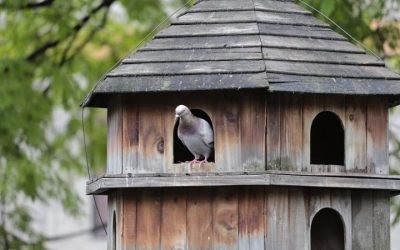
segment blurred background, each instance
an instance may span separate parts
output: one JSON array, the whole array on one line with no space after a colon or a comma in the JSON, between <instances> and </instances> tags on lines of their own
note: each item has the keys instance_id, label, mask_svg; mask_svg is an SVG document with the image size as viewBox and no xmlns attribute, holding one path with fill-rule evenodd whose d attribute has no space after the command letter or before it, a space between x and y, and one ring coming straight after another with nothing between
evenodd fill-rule
<instances>
[{"instance_id":1,"label":"blurred background","mask_svg":"<svg viewBox=\"0 0 400 250\"><path fill-rule=\"evenodd\" d=\"M0 0L0 249L82 249L106 249L106 237L92 198L85 195L85 185L88 178L81 118L85 126L88 161L91 176L102 173L105 169L106 145L106 115L104 110L87 110L83 113L78 105L95 83L121 59L134 51L142 40L149 41L156 32L146 37L152 29L158 30L168 25L167 21L157 28L160 22L171 15L176 9L193 4L193 0L128 0ZM332 19L350 34L383 59L389 68L400 73L400 0L305 0L310 4ZM392 174L400 174L400 109L393 108L390 113L390 161ZM400 198L392 199L392 250L400 250ZM103 219L106 224L106 200L100 195L96 200ZM318 13L313 13L333 27L338 32L348 36Z\"/></svg>"}]
</instances>

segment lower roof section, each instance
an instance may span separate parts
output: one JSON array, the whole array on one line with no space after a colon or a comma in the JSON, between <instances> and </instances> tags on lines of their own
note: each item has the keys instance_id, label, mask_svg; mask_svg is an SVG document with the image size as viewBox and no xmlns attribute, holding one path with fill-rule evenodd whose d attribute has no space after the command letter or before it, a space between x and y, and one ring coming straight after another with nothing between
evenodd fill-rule
<instances>
[{"instance_id":1,"label":"lower roof section","mask_svg":"<svg viewBox=\"0 0 400 250\"><path fill-rule=\"evenodd\" d=\"M268 171L260 173L245 173L241 172L229 173L204 173L182 174L137 174L109 175L87 182L87 194L106 194L111 191L118 189L135 188L184 187L243 186L285 186L315 188L330 188L353 189L378 190L385 190L391 192L394 196L400 192L400 177L396 176L357 174L319 173L309 173L274 171Z\"/></svg>"}]
</instances>

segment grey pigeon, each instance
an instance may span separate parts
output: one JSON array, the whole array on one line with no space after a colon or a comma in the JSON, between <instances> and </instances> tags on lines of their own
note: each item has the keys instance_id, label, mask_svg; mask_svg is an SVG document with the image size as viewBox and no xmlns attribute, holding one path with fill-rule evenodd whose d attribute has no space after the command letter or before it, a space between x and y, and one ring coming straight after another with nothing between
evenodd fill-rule
<instances>
[{"instance_id":1,"label":"grey pigeon","mask_svg":"<svg viewBox=\"0 0 400 250\"><path fill-rule=\"evenodd\" d=\"M182 142L194 156L196 158L190 162L190 164L207 162L207 161L210 156L213 149L213 145L214 141L213 136L213 130L209 123L205 120L201 118L194 116L191 112L189 108L183 105L177 106L175 111L176 115L176 119L179 119L179 123L177 131L178 137ZM205 160L198 161L203 156Z\"/></svg>"}]
</instances>

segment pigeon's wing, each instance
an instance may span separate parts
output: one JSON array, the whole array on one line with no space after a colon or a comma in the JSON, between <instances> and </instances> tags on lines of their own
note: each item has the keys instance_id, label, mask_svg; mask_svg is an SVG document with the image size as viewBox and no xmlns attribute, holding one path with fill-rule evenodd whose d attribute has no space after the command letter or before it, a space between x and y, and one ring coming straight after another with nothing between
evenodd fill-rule
<instances>
[{"instance_id":1,"label":"pigeon's wing","mask_svg":"<svg viewBox=\"0 0 400 250\"><path fill-rule=\"evenodd\" d=\"M214 141L213 130L210 125L206 120L200 118L199 134L200 134L202 140L208 147L212 148L213 146Z\"/></svg>"}]
</instances>

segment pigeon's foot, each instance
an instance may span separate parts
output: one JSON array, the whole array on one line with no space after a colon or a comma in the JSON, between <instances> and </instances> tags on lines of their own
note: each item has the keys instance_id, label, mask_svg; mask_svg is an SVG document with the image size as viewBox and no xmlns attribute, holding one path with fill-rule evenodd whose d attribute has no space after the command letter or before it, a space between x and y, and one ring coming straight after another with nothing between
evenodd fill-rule
<instances>
[{"instance_id":1,"label":"pigeon's foot","mask_svg":"<svg viewBox=\"0 0 400 250\"><path fill-rule=\"evenodd\" d=\"M191 161L186 162L189 163L190 168L193 164L197 163L199 163L203 162L196 159L195 159Z\"/></svg>"},{"instance_id":2,"label":"pigeon's foot","mask_svg":"<svg viewBox=\"0 0 400 250\"><path fill-rule=\"evenodd\" d=\"M205 158L204 160L200 161L199 160L200 166L204 163L208 163L208 162Z\"/></svg>"}]
</instances>

